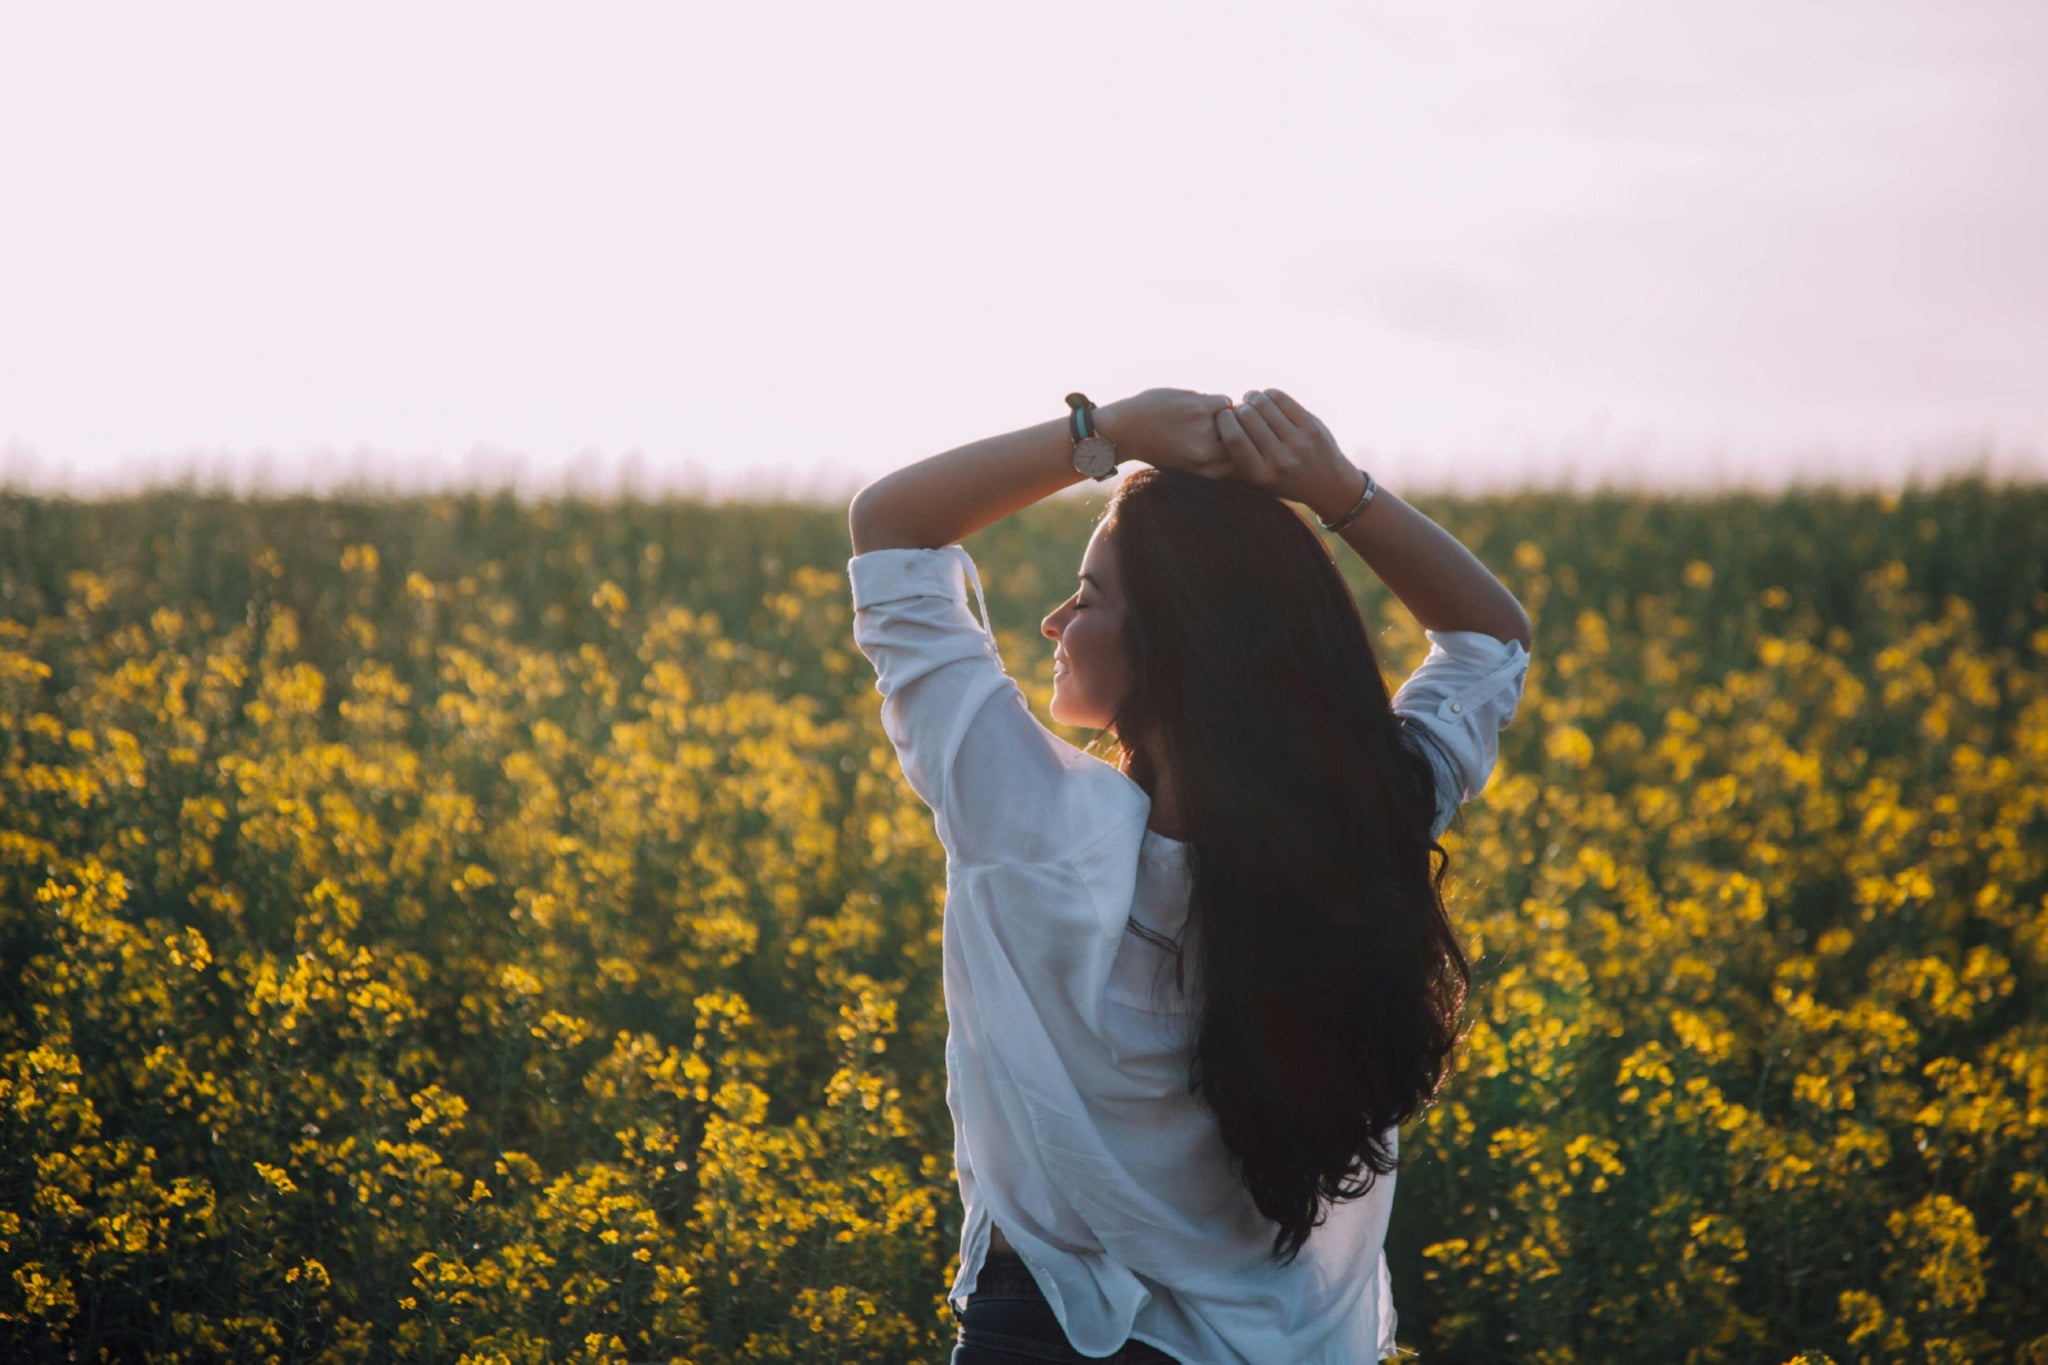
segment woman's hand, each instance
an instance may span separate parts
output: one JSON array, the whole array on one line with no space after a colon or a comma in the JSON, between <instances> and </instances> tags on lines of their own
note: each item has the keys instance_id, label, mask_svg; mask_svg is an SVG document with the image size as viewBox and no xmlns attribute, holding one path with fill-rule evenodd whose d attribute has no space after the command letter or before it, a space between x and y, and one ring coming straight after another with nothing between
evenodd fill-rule
<instances>
[{"instance_id":1,"label":"woman's hand","mask_svg":"<svg viewBox=\"0 0 2048 1365\"><path fill-rule=\"evenodd\" d=\"M1364 477L1340 450L1327 427L1286 393L1270 389L1247 391L1244 404L1219 411L1215 417L1219 441L1231 460L1227 475L1278 497L1302 503L1326 520L1339 516L1361 495Z\"/></svg>"},{"instance_id":2,"label":"woman's hand","mask_svg":"<svg viewBox=\"0 0 2048 1365\"><path fill-rule=\"evenodd\" d=\"M1119 459L1136 459L1156 467L1182 469L1208 477L1228 476L1236 466L1225 451L1215 417L1231 406L1228 397L1167 388L1156 388L1097 407L1095 417L1098 430L1116 445Z\"/></svg>"}]
</instances>

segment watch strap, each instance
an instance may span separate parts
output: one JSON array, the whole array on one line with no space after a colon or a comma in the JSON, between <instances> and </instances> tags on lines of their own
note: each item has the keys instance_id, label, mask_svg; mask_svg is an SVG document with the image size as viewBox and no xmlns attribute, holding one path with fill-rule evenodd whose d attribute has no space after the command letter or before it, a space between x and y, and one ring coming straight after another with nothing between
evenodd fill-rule
<instances>
[{"instance_id":1,"label":"watch strap","mask_svg":"<svg viewBox=\"0 0 2048 1365\"><path fill-rule=\"evenodd\" d=\"M1093 420L1093 412L1096 405L1081 392L1067 394L1065 401L1070 408L1069 427L1071 439L1077 443L1097 434Z\"/></svg>"}]
</instances>

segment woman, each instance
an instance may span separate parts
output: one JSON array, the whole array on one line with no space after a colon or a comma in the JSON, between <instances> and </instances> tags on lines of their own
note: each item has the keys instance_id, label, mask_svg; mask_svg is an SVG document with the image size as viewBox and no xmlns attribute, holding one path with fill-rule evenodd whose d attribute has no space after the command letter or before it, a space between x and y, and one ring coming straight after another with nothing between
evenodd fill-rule
<instances>
[{"instance_id":1,"label":"woman","mask_svg":"<svg viewBox=\"0 0 2048 1365\"><path fill-rule=\"evenodd\" d=\"M943 937L949 1103L966 1221L951 1302L962 1326L953 1365L1009 1360L1361 1363L1392 1353L1394 1318L1383 1250L1399 1133L1437 1091L1457 1036L1468 971L1439 894L1448 860L1436 836L1486 781L1527 672L1530 623L1520 604L1466 548L1344 458L1325 425L1277 389L1223 398L1158 388L1097 408L1073 394L1070 415L911 464L861 489L850 508L855 640L877 669L884 726L913 789L934 811L949 875ZM1115 735L1115 766L1061 741L1035 719L968 604L961 567L981 595L973 563L955 541L1124 458L1146 462L1115 490L1081 560L1078 589L1042 623L1055 648L1053 719ZM1390 699L1361 616L1324 543L1288 503L1302 503L1358 552L1427 630L1429 657Z\"/></svg>"}]
</instances>

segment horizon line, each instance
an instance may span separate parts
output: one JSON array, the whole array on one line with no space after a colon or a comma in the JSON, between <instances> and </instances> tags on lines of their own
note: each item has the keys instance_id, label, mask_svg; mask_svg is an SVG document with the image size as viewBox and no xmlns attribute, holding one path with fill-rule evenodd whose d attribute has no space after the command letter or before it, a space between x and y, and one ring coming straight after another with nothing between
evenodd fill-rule
<instances>
[{"instance_id":1,"label":"horizon line","mask_svg":"<svg viewBox=\"0 0 2048 1365\"><path fill-rule=\"evenodd\" d=\"M480 444L461 457L446 459L360 445L344 453L322 446L298 453L189 450L180 456L138 456L76 469L15 440L0 447L0 492L55 500L116 501L170 491L261 500L300 497L379 498L508 493L523 502L578 499L817 505L844 505L865 485L902 464L875 472L833 460L716 470L697 461L654 461L636 448L614 455L591 451L550 459ZM1654 437L1637 449L1563 449L1474 463L1472 454L1351 457L1381 482L1416 496L1509 496L1524 493L1703 495L1819 491L1891 493L1971 479L2005 487L2048 483L2048 450L1998 448L1984 437L1957 437L1880 459L1834 442L1806 442L1797 454L1656 451ZM1049 496L1084 498L1100 491L1085 480ZM1129 462L1108 488L1142 462Z\"/></svg>"}]
</instances>

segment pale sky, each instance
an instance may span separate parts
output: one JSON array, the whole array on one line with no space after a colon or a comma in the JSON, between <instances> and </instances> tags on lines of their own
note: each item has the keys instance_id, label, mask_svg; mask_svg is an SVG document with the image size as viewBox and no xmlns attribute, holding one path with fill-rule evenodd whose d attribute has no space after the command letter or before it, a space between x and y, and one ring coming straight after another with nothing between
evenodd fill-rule
<instances>
[{"instance_id":1,"label":"pale sky","mask_svg":"<svg viewBox=\"0 0 2048 1365\"><path fill-rule=\"evenodd\" d=\"M344 6L11 4L0 10L0 481L92 491L181 476L317 489L357 475L414 487L474 482L836 497L904 462L1060 414L1071 389L1103 402L1156 384L1219 393L1280 386L1323 417L1347 452L1391 487L1426 491L1528 485L1891 482L1960 465L2048 478L2048 5L2037 0L1403 1L1399 3L1181 3L383 4Z\"/></svg>"}]
</instances>

